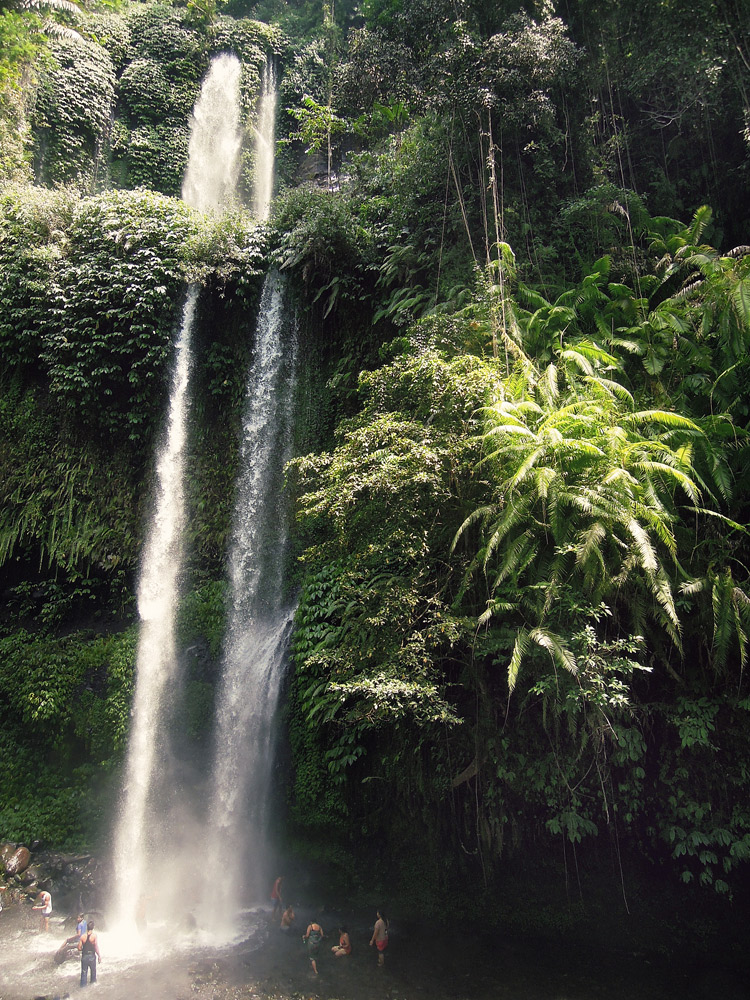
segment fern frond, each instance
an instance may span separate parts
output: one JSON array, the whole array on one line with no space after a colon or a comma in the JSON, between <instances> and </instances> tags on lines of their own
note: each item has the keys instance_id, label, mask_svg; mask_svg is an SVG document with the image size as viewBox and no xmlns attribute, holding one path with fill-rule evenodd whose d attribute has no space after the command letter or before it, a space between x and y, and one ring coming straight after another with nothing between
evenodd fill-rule
<instances>
[{"instance_id":1,"label":"fern frond","mask_svg":"<svg viewBox=\"0 0 750 1000\"><path fill-rule=\"evenodd\" d=\"M580 536L580 540L575 549L576 553L576 563L582 566L586 566L595 553L599 554L600 544L606 536L606 530L603 524L597 520L584 531Z\"/></svg>"},{"instance_id":2,"label":"fern frond","mask_svg":"<svg viewBox=\"0 0 750 1000\"><path fill-rule=\"evenodd\" d=\"M514 691L522 661L528 650L529 640L528 632L522 628L517 633L511 658L508 669L508 683L510 692Z\"/></svg>"},{"instance_id":3,"label":"fern frond","mask_svg":"<svg viewBox=\"0 0 750 1000\"><path fill-rule=\"evenodd\" d=\"M574 655L564 644L559 636L545 629L535 628L529 634L529 639L548 652L556 664L572 674L577 674L577 663Z\"/></svg>"},{"instance_id":4,"label":"fern frond","mask_svg":"<svg viewBox=\"0 0 750 1000\"><path fill-rule=\"evenodd\" d=\"M649 537L639 522L635 519L631 517L626 524L626 528L634 541L639 558L639 563L647 573L652 574L656 572L658 567L658 561Z\"/></svg>"}]
</instances>

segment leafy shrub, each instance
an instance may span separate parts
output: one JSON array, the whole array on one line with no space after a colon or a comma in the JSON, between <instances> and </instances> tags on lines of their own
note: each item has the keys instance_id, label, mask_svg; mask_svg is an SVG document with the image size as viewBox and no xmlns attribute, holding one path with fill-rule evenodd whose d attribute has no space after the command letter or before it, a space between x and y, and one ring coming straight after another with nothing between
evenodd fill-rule
<instances>
[{"instance_id":1,"label":"leafy shrub","mask_svg":"<svg viewBox=\"0 0 750 1000\"><path fill-rule=\"evenodd\" d=\"M35 160L37 177L45 184L74 183L82 189L90 191L105 172L103 168L107 153L107 135L114 98L115 72L111 58L105 49L90 40L61 37L50 40L52 59L44 64L34 113L35 125Z\"/></svg>"}]
</instances>

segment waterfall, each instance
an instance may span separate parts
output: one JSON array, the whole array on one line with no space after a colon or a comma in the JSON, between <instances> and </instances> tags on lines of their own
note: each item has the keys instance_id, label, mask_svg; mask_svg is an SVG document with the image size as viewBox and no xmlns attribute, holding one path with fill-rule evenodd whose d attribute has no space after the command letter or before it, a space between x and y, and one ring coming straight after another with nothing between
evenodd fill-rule
<instances>
[{"instance_id":1,"label":"waterfall","mask_svg":"<svg viewBox=\"0 0 750 1000\"><path fill-rule=\"evenodd\" d=\"M285 306L284 283L275 271L266 277L259 308L252 363L247 383L228 570L230 592L222 664L222 678L217 692L210 787L211 795L205 826L204 908L213 932L223 938L236 932L235 911L257 899L261 884L269 878L265 855L265 822L274 750L274 720L294 608L284 594L284 572L287 541L286 520L281 504L284 466L291 456L297 331ZM274 148L277 87L273 60L268 60L263 78L255 134L254 216L261 222L269 217L274 177Z\"/></svg>"},{"instance_id":2,"label":"waterfall","mask_svg":"<svg viewBox=\"0 0 750 1000\"><path fill-rule=\"evenodd\" d=\"M275 71L273 60L269 59L265 68L260 96L255 134L255 160L254 215L260 221L267 221L269 214L273 189L275 156L275 125L277 98L278 94Z\"/></svg>"},{"instance_id":3,"label":"waterfall","mask_svg":"<svg viewBox=\"0 0 750 1000\"><path fill-rule=\"evenodd\" d=\"M240 908L239 891L246 905L256 901L269 875L265 853L265 821L273 761L275 713L294 607L283 591L287 541L286 518L281 504L284 466L291 456L296 358L296 330L285 307L283 282L273 271L265 281L258 320L253 363L248 381L229 564L230 599L223 660L223 674L217 700L212 777L212 796L207 821L206 908L211 917L211 925L219 934L232 931L234 914Z\"/></svg>"},{"instance_id":4,"label":"waterfall","mask_svg":"<svg viewBox=\"0 0 750 1000\"><path fill-rule=\"evenodd\" d=\"M214 59L202 85L200 95L193 112L189 144L188 161L183 181L182 198L191 206L202 211L218 211L230 207L236 187L240 166L241 131L240 126L240 88L241 64L234 55L222 54Z\"/></svg>"},{"instance_id":5,"label":"waterfall","mask_svg":"<svg viewBox=\"0 0 750 1000\"><path fill-rule=\"evenodd\" d=\"M122 797L114 845L115 890L114 909L121 925L133 924L140 899L157 894L165 909L182 894L195 860L175 849L185 838L191 804L179 800L179 768L171 751L172 703L179 682L179 663L176 646L176 615L183 558L183 539L186 520L184 489L186 425L190 407L189 384L192 333L198 290L196 285L188 290L176 347L167 424L156 462L157 483L154 507L144 546L138 592L138 610L141 621L136 660L135 691ZM240 63L234 56L222 55L213 61L201 89L192 120L188 163L183 186L183 199L198 210L218 212L230 205L239 167L239 101Z\"/></svg>"}]
</instances>

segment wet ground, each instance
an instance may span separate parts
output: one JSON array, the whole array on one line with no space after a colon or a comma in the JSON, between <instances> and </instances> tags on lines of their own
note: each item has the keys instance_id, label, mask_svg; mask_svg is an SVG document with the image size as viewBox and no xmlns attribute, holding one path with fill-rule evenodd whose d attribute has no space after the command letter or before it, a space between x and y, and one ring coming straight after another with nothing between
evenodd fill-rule
<instances>
[{"instance_id":1,"label":"wet ground","mask_svg":"<svg viewBox=\"0 0 750 1000\"><path fill-rule=\"evenodd\" d=\"M406 1000L658 1000L717 998L739 1000L749 995L745 974L712 963L710 956L679 960L599 950L552 941L513 940L498 933L480 937L460 927L403 925L394 919L384 968L378 968L376 950L368 945L374 915L298 912L298 927L286 935L269 923L265 911L250 912L241 940L229 947L208 948L198 934L182 940L176 952L158 944L160 928L149 929L150 954L119 956L106 930L100 934L102 958L95 995L112 1000ZM0 1000L34 1000L78 995L80 964L76 958L56 967L52 955L67 934L64 922L53 920L50 934L41 934L28 908L16 906L0 912ZM315 915L327 932L317 976L312 973L301 938L308 920ZM351 956L335 960L330 951L340 922L346 922L354 946Z\"/></svg>"}]
</instances>

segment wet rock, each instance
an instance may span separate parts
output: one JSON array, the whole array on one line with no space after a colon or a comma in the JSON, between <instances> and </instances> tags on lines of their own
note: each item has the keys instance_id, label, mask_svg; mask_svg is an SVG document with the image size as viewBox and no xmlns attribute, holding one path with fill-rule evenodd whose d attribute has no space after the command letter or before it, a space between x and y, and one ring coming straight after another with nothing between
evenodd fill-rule
<instances>
[{"instance_id":1,"label":"wet rock","mask_svg":"<svg viewBox=\"0 0 750 1000\"><path fill-rule=\"evenodd\" d=\"M14 876L20 874L25 871L30 862L31 856L29 851L26 847L20 846L14 852L5 862L5 871L8 876Z\"/></svg>"},{"instance_id":2,"label":"wet rock","mask_svg":"<svg viewBox=\"0 0 750 1000\"><path fill-rule=\"evenodd\" d=\"M36 864L30 864L28 868L20 875L21 884L27 887L37 882L43 876L39 868Z\"/></svg>"},{"instance_id":3,"label":"wet rock","mask_svg":"<svg viewBox=\"0 0 750 1000\"><path fill-rule=\"evenodd\" d=\"M14 853L17 845L5 842L5 843L0 844L0 864L4 867L6 862Z\"/></svg>"}]
</instances>

